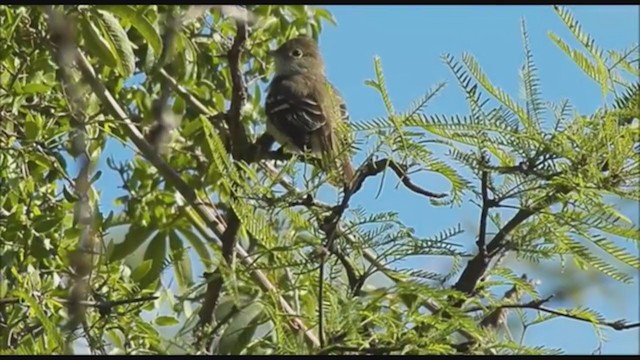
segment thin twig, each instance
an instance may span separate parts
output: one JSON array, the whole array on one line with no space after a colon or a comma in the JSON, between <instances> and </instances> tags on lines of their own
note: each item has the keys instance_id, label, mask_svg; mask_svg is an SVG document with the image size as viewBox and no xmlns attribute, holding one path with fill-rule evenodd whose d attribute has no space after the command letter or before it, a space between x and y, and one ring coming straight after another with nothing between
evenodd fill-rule
<instances>
[{"instance_id":1,"label":"thin twig","mask_svg":"<svg viewBox=\"0 0 640 360\"><path fill-rule=\"evenodd\" d=\"M80 301L81 305L88 307L92 307L100 309L113 308L113 307L137 303L142 302L150 301L154 301L158 299L158 296L144 296L146 297L134 298L130 299L112 300L90 301ZM21 298L5 298L0 300L0 305L12 305L21 303ZM54 301L65 304L69 302L69 300L64 298L52 298Z\"/></svg>"}]
</instances>

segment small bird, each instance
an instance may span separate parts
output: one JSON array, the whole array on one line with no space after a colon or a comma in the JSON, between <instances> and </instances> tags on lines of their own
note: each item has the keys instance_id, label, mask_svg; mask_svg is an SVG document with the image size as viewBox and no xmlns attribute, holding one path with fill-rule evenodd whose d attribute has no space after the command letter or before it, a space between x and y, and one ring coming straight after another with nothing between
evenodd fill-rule
<instances>
[{"instance_id":1,"label":"small bird","mask_svg":"<svg viewBox=\"0 0 640 360\"><path fill-rule=\"evenodd\" d=\"M324 64L317 44L312 38L301 36L287 41L271 53L275 61L275 74L269 86L265 106L267 121L267 132L287 150L297 153L308 153L320 155L321 168L330 174L341 166L344 185L348 186L355 175L350 159L349 144L339 130L349 119L346 106L339 92L326 78Z\"/></svg>"}]
</instances>

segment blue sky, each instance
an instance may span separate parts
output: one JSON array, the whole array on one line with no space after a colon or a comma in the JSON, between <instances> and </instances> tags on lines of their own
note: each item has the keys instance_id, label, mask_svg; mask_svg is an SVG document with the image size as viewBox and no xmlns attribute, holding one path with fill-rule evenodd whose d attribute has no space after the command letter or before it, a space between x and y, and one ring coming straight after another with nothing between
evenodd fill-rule
<instances>
[{"instance_id":1,"label":"blue sky","mask_svg":"<svg viewBox=\"0 0 640 360\"><path fill-rule=\"evenodd\" d=\"M365 120L386 114L376 91L363 84L365 80L373 78L373 56L380 56L391 99L400 111L438 82L447 81L447 87L427 108L426 113L459 114L467 112L465 101L450 72L439 58L444 52L460 58L464 51L473 54L493 83L505 90L515 98L519 96L519 70L523 62L523 51L520 20L525 19L534 56L541 80L541 89L545 100L556 102L568 97L580 113L590 113L601 101L600 89L553 44L546 34L551 30L567 41L571 36L550 6L341 6L328 6L338 21L338 26L326 26L320 38L320 45L325 58L329 79L339 88L347 103L353 121ZM410 194L388 177L382 195L374 201L377 185L374 181L356 197L355 202L366 207L369 212L394 210L421 235L427 236L460 222L469 233L465 238L472 245L479 211L467 201L461 209L433 208L424 199ZM569 9L602 48L618 50L638 42L638 6L574 6ZM529 330L525 343L562 348L568 353L592 353L597 345L593 331L589 324L565 319L557 319ZM609 320L624 318L634 322L639 319L638 276L634 284L627 287L607 282L611 290L609 297L597 289L589 289L582 305L597 309ZM621 332L606 330L609 341L602 346L602 353L639 353L640 329ZM120 182L106 172L99 182L105 206L121 192L114 187ZM419 176L416 181L433 190L447 191L442 182L428 176ZM637 223L639 217L637 205L621 204L622 211ZM445 269L442 264L416 260L410 266ZM123 153L111 142L103 159L111 154L122 159ZM539 291L544 295L555 281L544 279ZM525 267L515 264L514 271L521 273ZM551 304L559 307L573 305L566 302ZM618 297L621 301L611 301L610 296Z\"/></svg>"}]
</instances>

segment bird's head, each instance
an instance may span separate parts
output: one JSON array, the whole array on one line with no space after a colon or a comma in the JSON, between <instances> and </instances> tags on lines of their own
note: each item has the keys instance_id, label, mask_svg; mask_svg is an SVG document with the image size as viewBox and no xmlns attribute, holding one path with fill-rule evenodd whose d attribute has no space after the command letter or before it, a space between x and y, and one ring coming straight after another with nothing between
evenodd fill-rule
<instances>
[{"instance_id":1,"label":"bird's head","mask_svg":"<svg viewBox=\"0 0 640 360\"><path fill-rule=\"evenodd\" d=\"M288 40L278 48L269 53L274 59L276 76L285 75L291 75L309 73L313 73L324 74L324 65L317 43L311 38L302 36Z\"/></svg>"}]
</instances>

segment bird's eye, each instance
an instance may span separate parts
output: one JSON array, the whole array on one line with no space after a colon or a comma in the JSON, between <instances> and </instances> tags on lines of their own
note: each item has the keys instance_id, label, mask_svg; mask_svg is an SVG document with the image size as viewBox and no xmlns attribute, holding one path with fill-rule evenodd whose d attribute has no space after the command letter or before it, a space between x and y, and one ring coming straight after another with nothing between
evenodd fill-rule
<instances>
[{"instance_id":1,"label":"bird's eye","mask_svg":"<svg viewBox=\"0 0 640 360\"><path fill-rule=\"evenodd\" d=\"M298 58L302 57L303 54L301 50L297 49L295 49L289 54L293 57Z\"/></svg>"}]
</instances>

